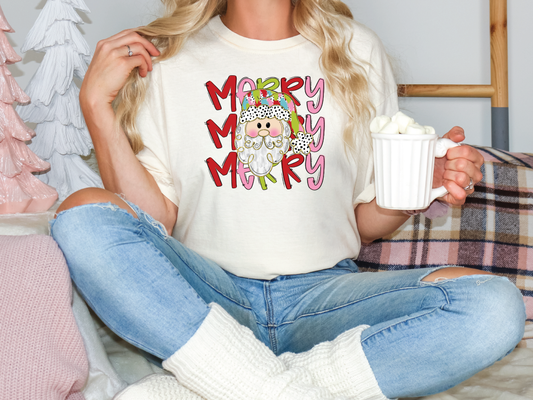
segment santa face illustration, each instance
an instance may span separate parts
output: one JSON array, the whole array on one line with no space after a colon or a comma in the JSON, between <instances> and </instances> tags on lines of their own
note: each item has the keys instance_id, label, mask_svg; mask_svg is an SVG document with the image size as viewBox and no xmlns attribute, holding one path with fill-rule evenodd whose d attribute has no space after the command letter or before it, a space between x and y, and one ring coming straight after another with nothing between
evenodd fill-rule
<instances>
[{"instance_id":1,"label":"santa face illustration","mask_svg":"<svg viewBox=\"0 0 533 400\"><path fill-rule=\"evenodd\" d=\"M292 118L297 118L295 109L291 99L286 96L267 90L254 90L244 97L240 121L236 131L235 142L239 160L250 169L253 174L259 177L267 176L274 166L281 162L283 157L287 152L291 144L291 128L289 124Z\"/></svg>"},{"instance_id":2,"label":"santa face illustration","mask_svg":"<svg viewBox=\"0 0 533 400\"><path fill-rule=\"evenodd\" d=\"M264 176L270 173L273 166L281 162L283 155L289 150L291 132L289 126L286 121L280 121L274 118L268 118L260 119L258 118L245 124L241 124L237 127L236 136L236 141L237 153L240 161L247 166L254 175L259 176Z\"/></svg>"}]
</instances>

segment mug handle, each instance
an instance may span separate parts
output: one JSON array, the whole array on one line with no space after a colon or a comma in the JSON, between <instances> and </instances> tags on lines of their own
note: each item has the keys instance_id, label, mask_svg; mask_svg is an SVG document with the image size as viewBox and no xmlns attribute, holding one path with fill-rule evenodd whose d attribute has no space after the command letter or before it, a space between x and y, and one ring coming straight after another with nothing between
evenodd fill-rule
<instances>
[{"instance_id":1,"label":"mug handle","mask_svg":"<svg viewBox=\"0 0 533 400\"><path fill-rule=\"evenodd\" d=\"M451 148L460 146L460 144L452 141L449 139L443 138L439 138L437 141L435 151L435 157L438 158L444 157L449 149ZM432 189L430 197L430 203L437 198L443 196L448 193L448 192L444 186Z\"/></svg>"}]
</instances>

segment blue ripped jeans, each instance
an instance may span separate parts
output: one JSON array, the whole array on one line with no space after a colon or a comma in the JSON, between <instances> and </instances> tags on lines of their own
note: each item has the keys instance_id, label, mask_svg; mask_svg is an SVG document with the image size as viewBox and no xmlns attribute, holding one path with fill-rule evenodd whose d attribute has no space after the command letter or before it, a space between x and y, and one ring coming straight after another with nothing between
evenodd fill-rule
<instances>
[{"instance_id":1,"label":"blue ripped jeans","mask_svg":"<svg viewBox=\"0 0 533 400\"><path fill-rule=\"evenodd\" d=\"M60 213L52 223L52 234L64 253L76 286L89 305L112 330L137 347L161 359L167 359L191 338L209 311L208 303L219 303L238 321L252 330L257 338L270 347L275 354L307 351L320 342L332 340L342 332L362 324L371 325L362 334L362 347L382 391L388 398L424 396L443 391L461 382L500 359L514 348L523 335L525 312L520 292L505 277L474 275L436 282L421 281L432 269L376 273L361 273L354 262L346 259L329 269L300 275L281 276L269 281L237 277L225 271L213 262L203 258L168 235L162 225L130 202L139 219L111 203L80 206Z\"/></svg>"}]
</instances>

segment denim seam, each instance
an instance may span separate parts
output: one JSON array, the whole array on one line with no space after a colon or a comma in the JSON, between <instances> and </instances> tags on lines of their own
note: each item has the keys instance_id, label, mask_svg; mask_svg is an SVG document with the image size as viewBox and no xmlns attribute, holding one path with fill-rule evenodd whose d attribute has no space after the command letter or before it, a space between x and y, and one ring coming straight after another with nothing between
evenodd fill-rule
<instances>
[{"instance_id":1,"label":"denim seam","mask_svg":"<svg viewBox=\"0 0 533 400\"><path fill-rule=\"evenodd\" d=\"M176 252L165 240L165 242L180 260L184 264L202 281L223 297L227 299L235 304L248 310L252 310L252 308L237 301L228 296L224 293L223 293L206 280L201 276L192 268L190 266L179 254L180 253ZM165 255L162 253L156 248L163 256Z\"/></svg>"},{"instance_id":2,"label":"denim seam","mask_svg":"<svg viewBox=\"0 0 533 400\"><path fill-rule=\"evenodd\" d=\"M446 289L439 285L424 285L419 287L426 287L430 286L438 289L442 292L446 300L446 305L449 305L451 302L449 297L448 292ZM441 309L445 306L444 305L440 307ZM444 282L443 280L442 282Z\"/></svg>"},{"instance_id":3,"label":"denim seam","mask_svg":"<svg viewBox=\"0 0 533 400\"><path fill-rule=\"evenodd\" d=\"M265 302L266 302L267 320L267 324L269 339L272 351L276 354L277 352L277 341L275 329L276 326L274 318L274 314L272 298L271 293L270 283L266 281L263 285Z\"/></svg>"},{"instance_id":4,"label":"denim seam","mask_svg":"<svg viewBox=\"0 0 533 400\"><path fill-rule=\"evenodd\" d=\"M375 335L393 327L404 323L413 320L430 314L434 312L439 309L442 309L442 307L436 307L423 314L418 315L414 317L408 318L399 322L397 322L381 329L381 330L377 331L365 338L365 339L361 340L361 344L365 342L367 340Z\"/></svg>"},{"instance_id":5,"label":"denim seam","mask_svg":"<svg viewBox=\"0 0 533 400\"><path fill-rule=\"evenodd\" d=\"M378 293L367 297L332 308L327 310L323 310L318 312L304 314L299 316L293 320L284 322L276 326L279 327L286 325L291 324L302 318L323 314L341 309L343 308L357 303L377 296L402 290L416 289L420 288L418 285L413 287L405 287ZM261 324L259 325L266 326Z\"/></svg>"}]
</instances>

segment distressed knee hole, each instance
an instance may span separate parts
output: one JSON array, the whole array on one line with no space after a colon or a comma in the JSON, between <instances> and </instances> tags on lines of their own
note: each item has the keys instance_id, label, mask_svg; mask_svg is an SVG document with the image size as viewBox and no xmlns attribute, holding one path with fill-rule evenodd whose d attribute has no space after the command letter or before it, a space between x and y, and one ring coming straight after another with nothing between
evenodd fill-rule
<instances>
[{"instance_id":1,"label":"distressed knee hole","mask_svg":"<svg viewBox=\"0 0 533 400\"><path fill-rule=\"evenodd\" d=\"M450 279L454 279L462 276L475 275L490 275L490 278L479 282L483 283L493 278L494 276L492 273L484 271L471 268L457 267L446 267L433 272L424 277L421 281L432 282L440 282L445 281Z\"/></svg>"},{"instance_id":2,"label":"distressed knee hole","mask_svg":"<svg viewBox=\"0 0 533 400\"><path fill-rule=\"evenodd\" d=\"M123 194L116 194L104 189L96 188L87 188L76 192L67 198L59 207L56 213L55 218L61 212L78 206L98 203L98 207L114 210L116 211L119 208L124 210L131 214L134 217L138 219L137 213L133 210L125 200ZM112 203L110 204L101 204L103 203Z\"/></svg>"}]
</instances>

